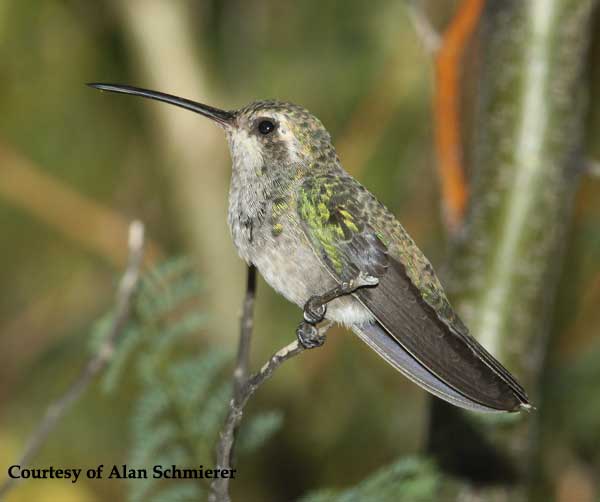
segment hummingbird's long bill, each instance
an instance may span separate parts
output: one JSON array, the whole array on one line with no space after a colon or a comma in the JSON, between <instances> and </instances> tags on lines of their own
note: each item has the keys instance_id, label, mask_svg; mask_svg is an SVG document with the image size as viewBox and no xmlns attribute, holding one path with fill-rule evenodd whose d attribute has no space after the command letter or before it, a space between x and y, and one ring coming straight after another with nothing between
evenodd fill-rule
<instances>
[{"instance_id":1,"label":"hummingbird's long bill","mask_svg":"<svg viewBox=\"0 0 600 502\"><path fill-rule=\"evenodd\" d=\"M228 111L219 109L197 102L157 91L150 90L127 85L100 83L87 83L88 86L104 91L140 96L174 105L200 114L213 120L222 125L230 125L234 118L234 114Z\"/></svg>"}]
</instances>

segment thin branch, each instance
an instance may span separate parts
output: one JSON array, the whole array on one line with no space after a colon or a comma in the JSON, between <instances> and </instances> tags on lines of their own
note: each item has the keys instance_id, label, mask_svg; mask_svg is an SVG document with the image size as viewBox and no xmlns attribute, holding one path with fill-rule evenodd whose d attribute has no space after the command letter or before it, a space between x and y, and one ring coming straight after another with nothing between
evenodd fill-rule
<instances>
[{"instance_id":1,"label":"thin branch","mask_svg":"<svg viewBox=\"0 0 600 502\"><path fill-rule=\"evenodd\" d=\"M238 350L237 363L234 372L234 394L238 399L249 374L248 373L250 354L251 339L253 330L254 319L253 314L254 305L256 294L256 269L253 265L249 265L247 271L247 284L241 320L239 345Z\"/></svg>"},{"instance_id":2,"label":"thin branch","mask_svg":"<svg viewBox=\"0 0 600 502\"><path fill-rule=\"evenodd\" d=\"M116 298L115 312L111 328L100 348L83 369L80 375L71 385L61 397L50 405L38 427L30 437L22 455L17 464L23 467L29 464L49 438L50 434L69 409L72 404L79 399L98 373L105 368L113 353L117 342L123 332L130 315L132 298L138 283L143 256L144 240L144 226L140 221L135 221L130 224L129 231L129 258L127 268L120 282ZM17 480L8 477L0 487L0 499L8 492Z\"/></svg>"},{"instance_id":3,"label":"thin branch","mask_svg":"<svg viewBox=\"0 0 600 502\"><path fill-rule=\"evenodd\" d=\"M240 322L240 334L236 366L233 375L233 390L234 400L239 401L242 395L244 386L248 378L248 374L250 362L250 353L254 322L253 312L256 294L256 289L257 271L254 265L247 266L247 283L246 290ZM232 445L230 455L231 459L230 464L235 463L235 456L234 445ZM234 443L238 432L238 425L233 429Z\"/></svg>"},{"instance_id":4,"label":"thin branch","mask_svg":"<svg viewBox=\"0 0 600 502\"><path fill-rule=\"evenodd\" d=\"M253 309L256 287L256 271L253 267L249 267L246 293L241 323L241 331L237 363L234 373L234 395L230 403L229 409L216 449L216 469L232 469L232 453L235 442L235 432L242 421L244 408L248 401L260 386L272 376L275 371L286 361L307 350L296 340L290 343L278 351L263 365L259 371L251 376L247 377L251 336L253 324ZM230 502L229 478L215 478L211 484L211 492L209 496L209 502ZM325 323L319 330L322 336L330 327L332 323Z\"/></svg>"}]
</instances>

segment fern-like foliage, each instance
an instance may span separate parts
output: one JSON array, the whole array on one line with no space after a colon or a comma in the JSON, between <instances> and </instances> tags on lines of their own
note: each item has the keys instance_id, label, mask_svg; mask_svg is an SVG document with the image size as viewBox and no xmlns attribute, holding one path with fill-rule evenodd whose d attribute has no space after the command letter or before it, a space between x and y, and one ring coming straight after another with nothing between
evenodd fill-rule
<instances>
[{"instance_id":1,"label":"fern-like foliage","mask_svg":"<svg viewBox=\"0 0 600 502\"><path fill-rule=\"evenodd\" d=\"M120 340L102 382L105 391L112 392L125 375L134 370L140 387L131 406L131 441L127 463L128 469L146 468L148 479L133 478L129 483L129 502L186 502L206 499L209 480L195 479L153 479L153 466L161 466L161 471L174 465L181 469L214 468L213 450L231 398L230 372L233 355L219 348L202 349L191 344L191 335L195 335L206 327L206 316L200 308L203 285L187 259L176 259L167 262L150 271L142 278L134 307L134 315ZM378 471L354 487L342 491L324 490L305 496L300 502L423 502L440 499L441 478L431 462L409 457ZM265 412L245 421L238 435L236 450L240 457L259 448L280 428L283 420L280 412ZM98 321L92 341L93 349L98 347L111 324L111 315L106 315Z\"/></svg>"},{"instance_id":2,"label":"fern-like foliage","mask_svg":"<svg viewBox=\"0 0 600 502\"><path fill-rule=\"evenodd\" d=\"M102 382L104 389L109 392L115 389L125 373L135 369L140 386L131 413L131 443L127 465L133 469L146 468L149 479L132 479L129 486L129 501L177 502L203 500L206 496L209 480L191 479L164 480L151 478L154 466L209 469L213 467L213 450L231 398L230 370L232 358L228 352L214 348L203 350L190 345L190 335L196 334L205 327L206 317L199 309L203 285L187 258L167 261L142 277L136 300L133 318L121 339ZM241 453L260 447L281 426L282 418L278 412L268 412L250 419L240 432L240 442L235 450ZM96 331L102 332L108 324L107 319L100 319Z\"/></svg>"},{"instance_id":3,"label":"fern-like foliage","mask_svg":"<svg viewBox=\"0 0 600 502\"><path fill-rule=\"evenodd\" d=\"M442 487L442 478L431 462L418 458L405 458L379 470L355 486L342 491L324 490L303 497L300 502L429 502L435 500L440 500L440 491Z\"/></svg>"}]
</instances>

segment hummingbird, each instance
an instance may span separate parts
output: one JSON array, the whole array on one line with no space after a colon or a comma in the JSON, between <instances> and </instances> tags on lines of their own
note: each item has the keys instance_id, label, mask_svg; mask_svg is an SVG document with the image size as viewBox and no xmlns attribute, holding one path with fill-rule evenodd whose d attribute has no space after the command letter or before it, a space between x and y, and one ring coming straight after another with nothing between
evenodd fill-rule
<instances>
[{"instance_id":1,"label":"hummingbird","mask_svg":"<svg viewBox=\"0 0 600 502\"><path fill-rule=\"evenodd\" d=\"M343 168L328 132L319 119L302 107L291 103L272 100L256 101L236 110L228 111L165 93L126 85L94 83L88 85L97 89L149 98L190 110L210 119L224 130L232 159L232 168L227 218L233 242L241 258L255 267L273 289L303 309L303 320L296 332L299 342L308 349L325 342L316 325L322 321L334 322L348 327L383 359L412 381L439 398L464 409L485 412L515 412L532 408L526 392L513 376L475 339L453 309L431 264L393 214Z\"/></svg>"}]
</instances>

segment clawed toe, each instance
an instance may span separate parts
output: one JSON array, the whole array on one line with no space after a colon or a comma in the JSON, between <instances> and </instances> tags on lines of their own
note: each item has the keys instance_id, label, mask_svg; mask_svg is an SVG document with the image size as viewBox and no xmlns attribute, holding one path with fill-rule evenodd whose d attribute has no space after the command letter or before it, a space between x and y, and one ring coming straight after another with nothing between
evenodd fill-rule
<instances>
[{"instance_id":1,"label":"clawed toe","mask_svg":"<svg viewBox=\"0 0 600 502\"><path fill-rule=\"evenodd\" d=\"M304 348L309 349L316 348L322 346L325 342L325 335L321 333L317 327L307 322L303 322L297 327L296 334L299 342Z\"/></svg>"},{"instance_id":2,"label":"clawed toe","mask_svg":"<svg viewBox=\"0 0 600 502\"><path fill-rule=\"evenodd\" d=\"M379 284L379 279L364 272L360 272L358 276L354 281L353 286L357 289L363 287L370 287L375 286Z\"/></svg>"}]
</instances>

